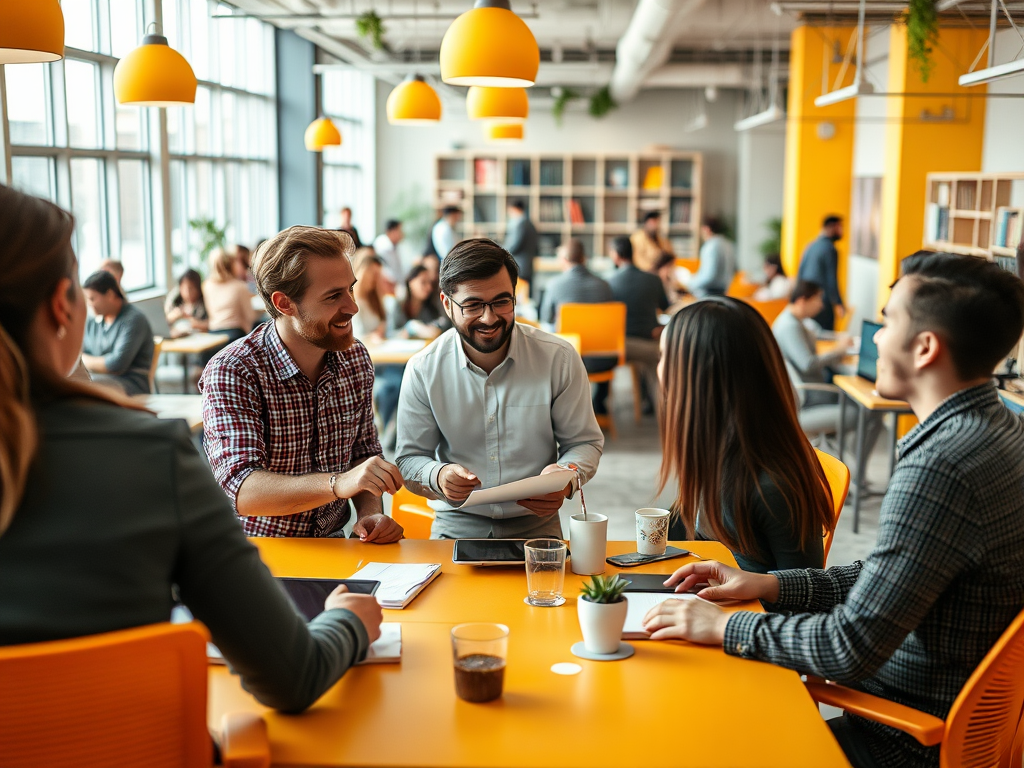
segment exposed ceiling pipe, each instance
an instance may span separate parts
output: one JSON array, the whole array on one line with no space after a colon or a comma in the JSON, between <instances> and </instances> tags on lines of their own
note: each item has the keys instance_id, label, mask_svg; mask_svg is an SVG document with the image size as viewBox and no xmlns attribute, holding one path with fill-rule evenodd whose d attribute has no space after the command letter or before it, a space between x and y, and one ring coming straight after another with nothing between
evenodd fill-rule
<instances>
[{"instance_id":1,"label":"exposed ceiling pipe","mask_svg":"<svg viewBox=\"0 0 1024 768\"><path fill-rule=\"evenodd\" d=\"M612 99L621 104L634 98L648 76L667 61L671 53L677 21L703 4L704 0L640 0L628 27L618 43L616 51L616 63L610 83Z\"/></svg>"}]
</instances>

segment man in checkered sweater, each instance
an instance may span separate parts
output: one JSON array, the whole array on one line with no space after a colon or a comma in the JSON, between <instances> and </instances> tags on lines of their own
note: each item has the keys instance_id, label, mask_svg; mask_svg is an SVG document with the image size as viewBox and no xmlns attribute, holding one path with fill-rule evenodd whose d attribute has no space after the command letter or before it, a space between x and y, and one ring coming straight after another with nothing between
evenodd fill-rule
<instances>
[{"instance_id":1,"label":"man in checkered sweater","mask_svg":"<svg viewBox=\"0 0 1024 768\"><path fill-rule=\"evenodd\" d=\"M358 310L352 292L355 280L349 258L353 250L351 238L345 233L295 225L260 245L251 267L271 320L213 357L200 380L203 403L205 449L218 482L232 500L247 536L340 536L354 506L357 517L352 533L368 543L389 543L402 538L402 527L382 513L381 495L396 492L403 482L397 467L383 460L372 413L373 366L366 348L354 338L351 320Z\"/></svg>"},{"instance_id":2,"label":"man in checkered sweater","mask_svg":"<svg viewBox=\"0 0 1024 768\"><path fill-rule=\"evenodd\" d=\"M721 645L728 654L771 662L851 686L943 718L972 672L1024 605L1024 422L1002 404L991 379L993 370L1019 340L1024 329L1024 284L1015 276L984 260L943 254L917 254L907 260L884 311L885 325L875 336L879 351L877 389L881 396L908 401L921 422L899 444L899 459L881 508L877 544L866 560L825 570L793 570L752 575L714 562L683 566L669 580L684 589L710 579L721 584L698 593L708 599L765 599L782 613L725 612L707 600L668 601L645 616L645 625L655 639L674 638ZM939 747L927 748L898 730L847 714L828 723L855 768L938 766Z\"/></svg>"}]
</instances>

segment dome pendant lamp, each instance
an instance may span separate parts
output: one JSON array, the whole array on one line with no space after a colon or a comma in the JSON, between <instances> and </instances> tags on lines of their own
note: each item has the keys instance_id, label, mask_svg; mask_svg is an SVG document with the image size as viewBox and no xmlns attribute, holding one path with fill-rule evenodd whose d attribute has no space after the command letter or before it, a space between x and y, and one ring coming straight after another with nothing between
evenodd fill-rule
<instances>
[{"instance_id":1,"label":"dome pendant lamp","mask_svg":"<svg viewBox=\"0 0 1024 768\"><path fill-rule=\"evenodd\" d=\"M522 123L491 123L485 126L485 135L488 141L494 143L517 143L523 140L524 136L524 127Z\"/></svg>"},{"instance_id":2,"label":"dome pendant lamp","mask_svg":"<svg viewBox=\"0 0 1024 768\"><path fill-rule=\"evenodd\" d=\"M141 45L119 61L114 70L114 93L119 104L160 107L176 106L196 103L197 78L187 60L178 52L169 46L167 38L159 34L149 33L144 37Z\"/></svg>"},{"instance_id":3,"label":"dome pendant lamp","mask_svg":"<svg viewBox=\"0 0 1024 768\"><path fill-rule=\"evenodd\" d=\"M307 128L304 135L304 140L306 149L313 152L321 152L326 146L340 146L342 142L342 135L331 119L324 117L320 117L312 122Z\"/></svg>"},{"instance_id":4,"label":"dome pendant lamp","mask_svg":"<svg viewBox=\"0 0 1024 768\"><path fill-rule=\"evenodd\" d=\"M3 0L0 4L0 65L7 64L52 62L64 57L64 16L57 0Z\"/></svg>"},{"instance_id":5,"label":"dome pendant lamp","mask_svg":"<svg viewBox=\"0 0 1024 768\"><path fill-rule=\"evenodd\" d=\"M535 82L539 66L540 56L536 39L529 28L511 9L509 0L476 0L473 8L457 17L445 33L440 49L441 76L445 83L462 86L488 86L504 88L531 87Z\"/></svg>"},{"instance_id":6,"label":"dome pendant lamp","mask_svg":"<svg viewBox=\"0 0 1024 768\"><path fill-rule=\"evenodd\" d=\"M422 125L435 123L441 120L442 106L437 94L421 75L411 74L404 81L394 88L387 100L386 107L388 122L394 125Z\"/></svg>"},{"instance_id":7,"label":"dome pendant lamp","mask_svg":"<svg viewBox=\"0 0 1024 768\"><path fill-rule=\"evenodd\" d=\"M467 110L469 118L474 120L493 119L506 123L524 122L529 114L529 101L525 88L502 88L479 86L472 86L468 91L466 101Z\"/></svg>"}]
</instances>

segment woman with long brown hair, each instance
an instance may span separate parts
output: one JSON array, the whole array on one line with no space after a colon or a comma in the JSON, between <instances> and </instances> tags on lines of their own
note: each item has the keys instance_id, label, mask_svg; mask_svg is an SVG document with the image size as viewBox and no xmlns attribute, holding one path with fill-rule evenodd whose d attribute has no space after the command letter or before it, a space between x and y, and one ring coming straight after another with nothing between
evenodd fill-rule
<instances>
[{"instance_id":1,"label":"woman with long brown hair","mask_svg":"<svg viewBox=\"0 0 1024 768\"><path fill-rule=\"evenodd\" d=\"M244 279L243 264L235 248L216 248L209 254L210 273L202 288L208 319L209 332L227 334L230 343L250 334L256 319L256 312L252 306L252 295Z\"/></svg>"},{"instance_id":2,"label":"woman with long brown hair","mask_svg":"<svg viewBox=\"0 0 1024 768\"><path fill-rule=\"evenodd\" d=\"M0 186L0 366L0 646L83 636L169 620L174 586L197 619L201 620L248 690L267 705L295 712L308 706L365 653L369 642L379 636L380 610L374 598L335 591L326 600L326 610L306 625L245 537L228 500L192 444L184 421L160 420L101 388L66 379L82 348L86 307L72 245L73 218L54 204Z\"/></svg>"},{"instance_id":3,"label":"woman with long brown hair","mask_svg":"<svg viewBox=\"0 0 1024 768\"><path fill-rule=\"evenodd\" d=\"M780 351L765 320L749 305L730 298L711 298L691 305L675 314L662 336L662 357L658 368L664 391L664 410L660 425L663 456L659 479L659 493L674 479L679 483L675 507L688 535L720 541L731 550L743 570L762 572L790 568L823 566L822 531L834 528L834 517L823 470L798 423L795 402Z\"/></svg>"}]
</instances>

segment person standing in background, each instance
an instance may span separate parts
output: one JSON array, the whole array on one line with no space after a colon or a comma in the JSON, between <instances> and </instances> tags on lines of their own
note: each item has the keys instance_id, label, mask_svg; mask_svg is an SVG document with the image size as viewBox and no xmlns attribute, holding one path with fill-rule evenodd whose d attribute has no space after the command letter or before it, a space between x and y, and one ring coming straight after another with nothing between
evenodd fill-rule
<instances>
[{"instance_id":1,"label":"person standing in background","mask_svg":"<svg viewBox=\"0 0 1024 768\"><path fill-rule=\"evenodd\" d=\"M823 220L821 233L805 250L802 256L796 280L816 283L824 288L824 302L820 313L814 318L823 330L832 331L835 327L836 311L844 315L846 311L838 288L838 252L835 245L843 236L843 219L837 215L828 215Z\"/></svg>"},{"instance_id":2,"label":"person standing in background","mask_svg":"<svg viewBox=\"0 0 1024 768\"><path fill-rule=\"evenodd\" d=\"M356 249L363 247L363 245L356 229L352 224L352 209L346 206L340 210L340 222L339 231L347 233L352 239Z\"/></svg>"},{"instance_id":3,"label":"person standing in background","mask_svg":"<svg viewBox=\"0 0 1024 768\"><path fill-rule=\"evenodd\" d=\"M698 271L691 279L687 287L693 295L699 298L710 296L724 296L735 274L735 257L733 244L724 236L725 228L724 224L719 218L709 217L702 223L701 234L703 242L699 253L700 265Z\"/></svg>"},{"instance_id":4,"label":"person standing in background","mask_svg":"<svg viewBox=\"0 0 1024 768\"><path fill-rule=\"evenodd\" d=\"M233 250L217 248L210 254L210 276L203 284L202 291L209 319L209 332L225 334L229 337L229 342L233 342L245 336L252 330L256 317L255 311L252 307L252 296L244 280L238 277L240 269L239 261Z\"/></svg>"},{"instance_id":5,"label":"person standing in background","mask_svg":"<svg viewBox=\"0 0 1024 768\"><path fill-rule=\"evenodd\" d=\"M441 261L448 254L458 241L455 229L462 217L462 211L457 206L447 206L443 209L441 218L432 226L429 245L437 255Z\"/></svg>"},{"instance_id":6,"label":"person standing in background","mask_svg":"<svg viewBox=\"0 0 1024 768\"><path fill-rule=\"evenodd\" d=\"M372 245L374 251L381 261L384 276L391 284L391 293L394 293L405 272L398 249L398 246L404 238L402 227L402 222L396 219L388 219L385 224L385 232L375 238Z\"/></svg>"},{"instance_id":7,"label":"person standing in background","mask_svg":"<svg viewBox=\"0 0 1024 768\"><path fill-rule=\"evenodd\" d=\"M637 268L646 271L653 271L657 262L663 253L674 254L671 245L667 239L659 233L661 218L661 211L654 210L646 213L644 217L642 229L635 231L630 238L633 251L633 261Z\"/></svg>"},{"instance_id":8,"label":"person standing in background","mask_svg":"<svg viewBox=\"0 0 1024 768\"><path fill-rule=\"evenodd\" d=\"M533 261L539 252L539 238L536 228L526 214L525 205L522 200L517 199L510 202L507 212L508 218L508 226L503 247L513 256L519 268L519 278L532 285L533 279Z\"/></svg>"}]
</instances>

